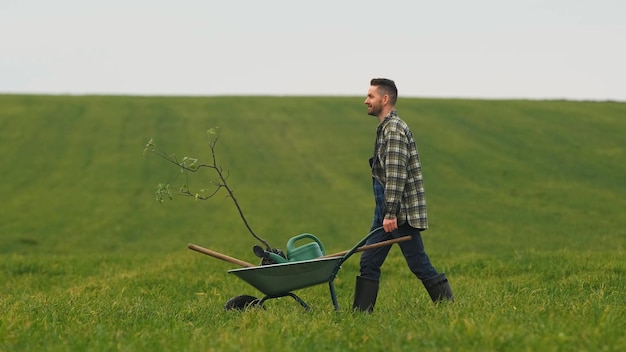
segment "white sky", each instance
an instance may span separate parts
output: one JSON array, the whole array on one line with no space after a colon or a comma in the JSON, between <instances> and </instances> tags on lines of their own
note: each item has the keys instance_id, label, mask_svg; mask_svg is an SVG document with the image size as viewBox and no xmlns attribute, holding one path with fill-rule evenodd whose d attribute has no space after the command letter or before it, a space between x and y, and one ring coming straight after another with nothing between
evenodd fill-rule
<instances>
[{"instance_id":1,"label":"white sky","mask_svg":"<svg viewBox=\"0 0 626 352\"><path fill-rule=\"evenodd\" d=\"M371 77L387 77L395 80L401 96L437 97L626 100L626 1L622 0L473 0L424 1L420 0L317 0L313 1L285 0L150 0L0 0L0 93L183 95L365 95Z\"/></svg>"}]
</instances>

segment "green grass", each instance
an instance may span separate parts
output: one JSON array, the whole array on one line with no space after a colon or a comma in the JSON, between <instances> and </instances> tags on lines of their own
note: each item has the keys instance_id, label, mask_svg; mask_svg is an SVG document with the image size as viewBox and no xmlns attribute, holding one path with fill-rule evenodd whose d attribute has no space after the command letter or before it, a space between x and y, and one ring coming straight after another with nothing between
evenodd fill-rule
<instances>
[{"instance_id":1,"label":"green grass","mask_svg":"<svg viewBox=\"0 0 626 352\"><path fill-rule=\"evenodd\" d=\"M366 115L361 97L217 97L209 98L0 95L0 194L2 198L0 236L0 351L30 350L127 351L384 350L618 351L626 349L626 263L624 259L626 232L626 145L626 104L609 102L449 100L437 99L402 99L398 107L400 116L410 124L417 138L424 168L431 228L423 236L433 264L449 277L457 299L454 304L433 305L419 282L410 273L396 247L384 265L380 296L373 316L349 312L359 257L348 259L335 282L342 311L334 313L326 284L297 291L314 309L307 313L289 297L267 301L266 310L224 311L221 307L232 295L261 293L227 272L234 265L187 250L186 243L192 242L247 261L256 262L251 248L256 243L246 230L230 200L221 195L205 202L179 198L160 204L153 199L158 182L176 183L178 171L152 155L142 155L146 142L153 137L158 145L179 155L209 160L205 137L207 128L219 126L218 160L230 173L229 181L253 229L277 248L298 233L311 232L321 239L329 252L348 249L368 232L373 209L367 160L372 150L376 121ZM200 188L211 183L212 176L196 175L191 184Z\"/></svg>"}]
</instances>

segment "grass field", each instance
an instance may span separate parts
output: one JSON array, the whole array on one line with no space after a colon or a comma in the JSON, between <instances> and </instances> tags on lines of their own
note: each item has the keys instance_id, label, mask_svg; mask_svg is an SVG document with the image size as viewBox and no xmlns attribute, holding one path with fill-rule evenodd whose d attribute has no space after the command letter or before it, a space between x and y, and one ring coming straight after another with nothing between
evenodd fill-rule
<instances>
[{"instance_id":1,"label":"grass field","mask_svg":"<svg viewBox=\"0 0 626 352\"><path fill-rule=\"evenodd\" d=\"M424 169L431 227L423 237L434 265L448 275L457 300L454 304L433 305L419 282L410 273L396 247L384 265L380 296L373 316L349 312L359 256L347 260L335 281L341 312L334 312L325 284L296 292L314 308L306 313L290 297L267 301L266 310L224 311L222 306L232 295L261 293L227 272L234 265L187 250L189 241L253 263L252 246L258 243L246 231L231 201L224 194L203 202L181 197L159 204L154 197L157 183L179 183L179 171L142 149L150 138L168 151L209 161L205 130L219 125L218 162L231 173L229 180L252 228L276 247L283 247L289 238L305 231L319 236L330 253L347 249L368 233L373 207L367 161L372 151L376 120L366 115L362 97L141 97L0 95L1 217L0 238L0 351L141 351L366 350L531 351L618 351L626 349L626 214L626 103L608 102L448 100L442 99L400 99L398 114L410 124L418 142ZM192 187L208 187L213 176L194 175Z\"/></svg>"}]
</instances>

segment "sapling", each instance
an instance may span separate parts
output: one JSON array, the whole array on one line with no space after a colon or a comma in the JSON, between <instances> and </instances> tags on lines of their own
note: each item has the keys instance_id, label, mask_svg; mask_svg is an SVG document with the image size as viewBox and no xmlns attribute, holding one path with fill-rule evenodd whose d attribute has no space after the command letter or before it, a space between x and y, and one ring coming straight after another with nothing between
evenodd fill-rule
<instances>
[{"instance_id":1,"label":"sapling","mask_svg":"<svg viewBox=\"0 0 626 352\"><path fill-rule=\"evenodd\" d=\"M233 202L237 209L241 218L250 234L264 245L268 251L280 252L280 250L272 249L268 242L256 234L250 226L235 196L233 191L227 182L229 175L229 171L224 169L218 164L216 154L216 146L219 139L219 128L215 127L207 130L208 144L211 156L211 163L200 163L198 159L186 156L180 159L174 154L169 153L157 147L156 142L152 139L149 140L144 149L144 153L152 153L172 164L178 167L183 177L182 185L178 187L163 183L158 184L155 194L156 200L162 203L166 199L173 199L173 194L189 197L199 200L208 200L217 194L221 189L225 189L229 197ZM218 177L210 182L213 187L209 189L200 189L195 193L189 186L190 173L195 173L203 170L213 171Z\"/></svg>"}]
</instances>

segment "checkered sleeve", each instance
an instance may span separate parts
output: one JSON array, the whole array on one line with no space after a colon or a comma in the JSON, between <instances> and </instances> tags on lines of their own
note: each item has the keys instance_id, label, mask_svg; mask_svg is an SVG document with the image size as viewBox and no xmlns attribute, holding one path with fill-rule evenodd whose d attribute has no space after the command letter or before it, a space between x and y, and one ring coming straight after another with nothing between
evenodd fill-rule
<instances>
[{"instance_id":1,"label":"checkered sleeve","mask_svg":"<svg viewBox=\"0 0 626 352\"><path fill-rule=\"evenodd\" d=\"M407 165L409 158L409 141L402 127L397 123L389 123L386 127L384 133L384 138L386 141L386 150L384 151L386 155L385 166L384 166L386 182L385 186L386 218L391 218L395 217L399 214L401 205L402 198L408 174L407 169Z\"/></svg>"}]
</instances>

